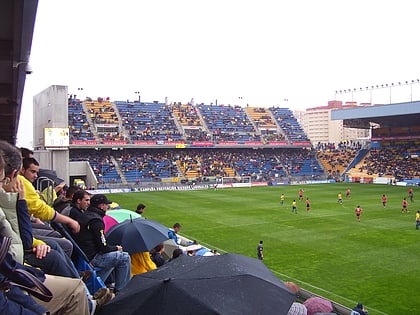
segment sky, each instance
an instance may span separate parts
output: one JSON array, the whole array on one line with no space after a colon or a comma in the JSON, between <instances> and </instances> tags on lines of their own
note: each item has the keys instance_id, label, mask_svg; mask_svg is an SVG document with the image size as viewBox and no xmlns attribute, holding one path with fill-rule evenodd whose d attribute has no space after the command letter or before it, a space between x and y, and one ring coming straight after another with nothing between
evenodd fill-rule
<instances>
[{"instance_id":1,"label":"sky","mask_svg":"<svg viewBox=\"0 0 420 315\"><path fill-rule=\"evenodd\" d=\"M354 101L360 103L386 104L420 99L420 84L404 84L420 78L420 52L418 14L416 0L316 0L262 0L258 1L240 0L163 0L157 1L135 0L39 0L30 60L34 73L27 75L17 138L17 145L32 147L31 133L33 105L33 96L52 85L67 85L69 94L76 94L80 97L110 97L111 101L136 99L140 96L142 101L178 102L212 103L251 106L277 106L303 110L311 107L327 105L329 100ZM393 88L375 88L380 85L393 84ZM365 90L374 85L374 90ZM347 93L334 93L341 90Z\"/></svg>"}]
</instances>

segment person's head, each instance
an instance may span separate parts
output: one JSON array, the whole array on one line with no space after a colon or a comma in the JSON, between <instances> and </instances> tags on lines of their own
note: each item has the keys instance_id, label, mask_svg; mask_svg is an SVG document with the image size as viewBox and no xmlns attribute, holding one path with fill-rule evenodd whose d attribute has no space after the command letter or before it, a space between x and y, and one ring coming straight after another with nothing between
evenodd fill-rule
<instances>
[{"instance_id":1,"label":"person's head","mask_svg":"<svg viewBox=\"0 0 420 315\"><path fill-rule=\"evenodd\" d=\"M172 259L174 259L178 257L183 255L183 251L179 248L178 248L174 249L174 250L172 254Z\"/></svg>"},{"instance_id":2,"label":"person's head","mask_svg":"<svg viewBox=\"0 0 420 315\"><path fill-rule=\"evenodd\" d=\"M33 158L34 152L31 150L27 148L23 147L20 148L20 149L22 157L25 158Z\"/></svg>"},{"instance_id":3,"label":"person's head","mask_svg":"<svg viewBox=\"0 0 420 315\"><path fill-rule=\"evenodd\" d=\"M175 223L173 226L174 231L178 233L181 229L181 227L182 227L180 223Z\"/></svg>"},{"instance_id":4,"label":"person's head","mask_svg":"<svg viewBox=\"0 0 420 315\"><path fill-rule=\"evenodd\" d=\"M12 180L17 177L18 174L21 169L22 165L22 157L20 152L18 148L3 140L0 140L0 149L2 152L2 156L4 161L4 165L3 169L6 177Z\"/></svg>"},{"instance_id":5,"label":"person's head","mask_svg":"<svg viewBox=\"0 0 420 315\"><path fill-rule=\"evenodd\" d=\"M139 214L142 214L143 213L146 206L144 204L140 203L141 204L138 204L135 212Z\"/></svg>"},{"instance_id":6,"label":"person's head","mask_svg":"<svg viewBox=\"0 0 420 315\"><path fill-rule=\"evenodd\" d=\"M89 207L90 203L90 195L87 191L83 190L77 190L73 195L72 202L76 207L82 210L86 210Z\"/></svg>"},{"instance_id":7,"label":"person's head","mask_svg":"<svg viewBox=\"0 0 420 315\"><path fill-rule=\"evenodd\" d=\"M66 190L66 192L65 197L70 200L72 200L73 196L76 191L81 190L81 188L77 186L73 186L75 185L71 186Z\"/></svg>"},{"instance_id":8,"label":"person's head","mask_svg":"<svg viewBox=\"0 0 420 315\"><path fill-rule=\"evenodd\" d=\"M161 252L164 248L164 244L162 243L160 243L151 250L152 254L154 251L154 253Z\"/></svg>"},{"instance_id":9,"label":"person's head","mask_svg":"<svg viewBox=\"0 0 420 315\"><path fill-rule=\"evenodd\" d=\"M263 244L263 241L261 240L260 239L259 244Z\"/></svg>"},{"instance_id":10,"label":"person's head","mask_svg":"<svg viewBox=\"0 0 420 315\"><path fill-rule=\"evenodd\" d=\"M24 158L22 162L23 162L23 166L20 172L21 175L31 182L34 182L38 177L39 169L39 165L38 161L34 158Z\"/></svg>"},{"instance_id":11,"label":"person's head","mask_svg":"<svg viewBox=\"0 0 420 315\"><path fill-rule=\"evenodd\" d=\"M95 194L97 195L93 195L90 199L90 205L94 207L98 208L104 211L107 211L109 208L112 201L108 200L106 196L102 194Z\"/></svg>"}]
</instances>

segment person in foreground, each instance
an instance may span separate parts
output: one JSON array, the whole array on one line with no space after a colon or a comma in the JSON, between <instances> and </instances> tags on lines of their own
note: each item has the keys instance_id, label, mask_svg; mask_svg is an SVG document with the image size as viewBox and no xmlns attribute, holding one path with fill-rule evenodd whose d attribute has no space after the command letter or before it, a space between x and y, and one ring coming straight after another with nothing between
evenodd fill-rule
<instances>
[{"instance_id":1,"label":"person in foreground","mask_svg":"<svg viewBox=\"0 0 420 315\"><path fill-rule=\"evenodd\" d=\"M108 278L111 272L115 270L115 292L121 291L130 280L131 268L130 269L131 262L130 255L126 252L124 252L122 246L118 245L108 245L104 232L105 226L103 218L111 203L104 194L97 194L90 197L90 207L77 218L80 225L80 232L73 235L75 240L85 253L93 266L102 268L97 273L104 281Z\"/></svg>"}]
</instances>

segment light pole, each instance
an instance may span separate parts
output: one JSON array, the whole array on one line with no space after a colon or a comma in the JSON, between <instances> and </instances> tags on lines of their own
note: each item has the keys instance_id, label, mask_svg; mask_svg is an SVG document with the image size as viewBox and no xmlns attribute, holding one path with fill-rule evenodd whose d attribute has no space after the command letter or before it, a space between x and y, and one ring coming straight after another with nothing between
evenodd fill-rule
<instances>
[{"instance_id":1,"label":"light pole","mask_svg":"<svg viewBox=\"0 0 420 315\"><path fill-rule=\"evenodd\" d=\"M81 94L84 89L83 87L79 87L78 89L77 87L78 93L79 94L80 93ZM80 96L79 99L82 100L82 96Z\"/></svg>"},{"instance_id":2,"label":"light pole","mask_svg":"<svg viewBox=\"0 0 420 315\"><path fill-rule=\"evenodd\" d=\"M138 94L138 101L140 104L141 100L141 96L139 91L136 91L133 93Z\"/></svg>"}]
</instances>

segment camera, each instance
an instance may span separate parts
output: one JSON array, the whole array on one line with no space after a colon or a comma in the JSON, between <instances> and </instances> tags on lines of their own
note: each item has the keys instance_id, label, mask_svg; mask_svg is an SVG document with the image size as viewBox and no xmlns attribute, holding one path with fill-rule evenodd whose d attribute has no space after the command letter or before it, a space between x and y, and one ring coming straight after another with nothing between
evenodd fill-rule
<instances>
[{"instance_id":1,"label":"camera","mask_svg":"<svg viewBox=\"0 0 420 315\"><path fill-rule=\"evenodd\" d=\"M29 63L27 64L26 65L25 71L27 75L32 74L33 70L31 65Z\"/></svg>"}]
</instances>

